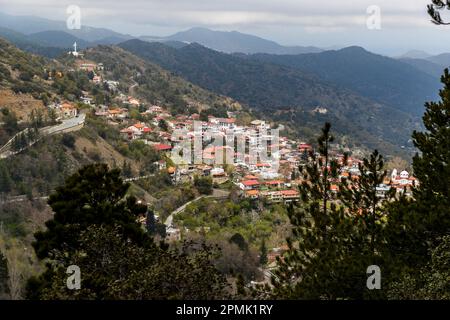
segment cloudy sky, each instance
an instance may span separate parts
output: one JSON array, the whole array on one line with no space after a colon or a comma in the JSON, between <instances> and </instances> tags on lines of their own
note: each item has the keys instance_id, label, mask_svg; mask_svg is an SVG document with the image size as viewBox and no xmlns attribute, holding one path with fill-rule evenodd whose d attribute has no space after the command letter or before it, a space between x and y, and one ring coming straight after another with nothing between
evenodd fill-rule
<instances>
[{"instance_id":1,"label":"cloudy sky","mask_svg":"<svg viewBox=\"0 0 450 320\"><path fill-rule=\"evenodd\" d=\"M306 0L119 0L0 0L0 12L17 15L34 15L55 20L67 20L66 8L70 5L79 5L82 13L82 24L87 25L105 27L124 33L135 35L166 35L193 27L203 26L218 30L235 30L256 35L273 40L285 45L311 45L325 47L359 45L373 51L393 55L414 49L426 50L431 53L450 52L450 27L440 27L432 24L426 12L426 6L431 0L336 0L328 1ZM367 26L368 8L375 5L381 9L381 29L370 30Z\"/></svg>"}]
</instances>

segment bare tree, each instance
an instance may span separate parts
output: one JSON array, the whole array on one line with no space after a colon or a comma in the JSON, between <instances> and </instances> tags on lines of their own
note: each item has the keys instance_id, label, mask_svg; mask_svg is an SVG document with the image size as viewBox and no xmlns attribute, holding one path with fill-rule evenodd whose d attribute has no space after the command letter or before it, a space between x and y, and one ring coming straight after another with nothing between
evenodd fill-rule
<instances>
[{"instance_id":1,"label":"bare tree","mask_svg":"<svg viewBox=\"0 0 450 320\"><path fill-rule=\"evenodd\" d=\"M35 258L32 250L25 245L22 241L8 237L4 234L0 234L0 249L7 260L9 299L14 300L18 300L23 299L24 287L27 279L38 271L39 267L36 263L36 258Z\"/></svg>"}]
</instances>

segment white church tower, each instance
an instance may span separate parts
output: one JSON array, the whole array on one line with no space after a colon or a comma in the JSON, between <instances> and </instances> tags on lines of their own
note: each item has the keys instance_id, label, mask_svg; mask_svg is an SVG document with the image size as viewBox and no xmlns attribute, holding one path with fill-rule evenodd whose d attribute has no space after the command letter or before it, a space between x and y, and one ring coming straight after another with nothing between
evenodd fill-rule
<instances>
[{"instance_id":1,"label":"white church tower","mask_svg":"<svg viewBox=\"0 0 450 320\"><path fill-rule=\"evenodd\" d=\"M391 180L396 180L398 173L397 169L394 169L392 172L391 176Z\"/></svg>"},{"instance_id":2,"label":"white church tower","mask_svg":"<svg viewBox=\"0 0 450 320\"><path fill-rule=\"evenodd\" d=\"M77 51L77 45L76 41L73 45L73 51L70 51L69 54L73 55L75 57L80 57L83 55Z\"/></svg>"},{"instance_id":3,"label":"white church tower","mask_svg":"<svg viewBox=\"0 0 450 320\"><path fill-rule=\"evenodd\" d=\"M76 42L73 44L74 50L72 53L73 56L77 57L78 56L77 47L77 43Z\"/></svg>"}]
</instances>

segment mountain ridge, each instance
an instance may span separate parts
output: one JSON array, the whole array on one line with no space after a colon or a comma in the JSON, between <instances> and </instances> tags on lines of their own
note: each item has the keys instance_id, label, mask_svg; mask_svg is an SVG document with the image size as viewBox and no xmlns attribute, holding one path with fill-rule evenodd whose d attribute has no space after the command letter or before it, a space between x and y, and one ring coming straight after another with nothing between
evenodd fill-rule
<instances>
[{"instance_id":1,"label":"mountain ridge","mask_svg":"<svg viewBox=\"0 0 450 320\"><path fill-rule=\"evenodd\" d=\"M89 42L95 42L110 37L116 37L122 41L127 40L134 37L128 35L119 33L109 29L86 26L81 26L81 29L68 29L65 21L60 21L47 19L34 16L15 16L6 14L0 12L0 27L6 28L28 35L34 33L49 31L62 31Z\"/></svg>"},{"instance_id":2,"label":"mountain ridge","mask_svg":"<svg viewBox=\"0 0 450 320\"><path fill-rule=\"evenodd\" d=\"M89 42L72 35L72 34L62 31L42 31L35 33L29 34L28 37L30 40L45 46L63 48L71 48L76 41L78 49L83 49L93 45L93 44Z\"/></svg>"},{"instance_id":3,"label":"mountain ridge","mask_svg":"<svg viewBox=\"0 0 450 320\"><path fill-rule=\"evenodd\" d=\"M276 55L262 54L248 55L246 58L264 62L273 63L315 74L325 81L337 84L358 94L387 105L394 106L401 110L418 116L422 115L425 101L436 99L438 90L440 88L439 77L435 77L399 60L372 53L359 46L353 46L337 50L330 50L315 54L289 55Z\"/></svg>"},{"instance_id":4,"label":"mountain ridge","mask_svg":"<svg viewBox=\"0 0 450 320\"><path fill-rule=\"evenodd\" d=\"M168 40L192 43L195 42L214 50L227 53L260 53L260 52L276 54L294 54L319 52L324 51L316 47L308 46L283 46L274 41L265 39L260 37L235 31L217 31L208 29L208 28L197 27L182 31L167 37L160 38L160 41L164 39ZM145 40L145 36L140 38Z\"/></svg>"},{"instance_id":5,"label":"mountain ridge","mask_svg":"<svg viewBox=\"0 0 450 320\"><path fill-rule=\"evenodd\" d=\"M378 139L382 138L389 143L400 145L406 143L416 123L417 119L401 111L357 95L348 90L338 89L331 84L323 82L316 76L290 68L268 63L264 63L218 52L195 43L185 46L180 49L175 49L160 43L150 43L138 40L130 40L119 45L119 46L148 61L158 64L162 67L208 90L228 96L248 105L252 108L261 112L289 122L289 116L294 120L291 124L298 127L301 122L307 128L318 127L326 121L331 121L340 133L359 136L360 143L365 138L370 146L380 146ZM318 107L327 108L328 114L319 114L315 112ZM386 119L386 114L390 114L390 118Z\"/></svg>"}]
</instances>

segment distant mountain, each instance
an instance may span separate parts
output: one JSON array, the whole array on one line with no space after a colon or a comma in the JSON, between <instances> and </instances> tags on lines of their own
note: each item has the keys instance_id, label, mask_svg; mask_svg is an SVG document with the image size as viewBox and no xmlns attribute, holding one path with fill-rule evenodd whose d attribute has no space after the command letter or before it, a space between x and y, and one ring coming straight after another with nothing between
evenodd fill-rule
<instances>
[{"instance_id":1,"label":"distant mountain","mask_svg":"<svg viewBox=\"0 0 450 320\"><path fill-rule=\"evenodd\" d=\"M20 48L27 47L39 46L40 45L36 43L23 34L7 28L0 27L0 37L14 44L18 47Z\"/></svg>"},{"instance_id":2,"label":"distant mountain","mask_svg":"<svg viewBox=\"0 0 450 320\"><path fill-rule=\"evenodd\" d=\"M168 37L157 37L147 36L139 37L139 39L152 42L156 41L167 43L169 42L180 47L180 43L199 43L209 48L219 51L229 53L241 52L249 54L256 53L285 54L296 54L318 52L324 51L316 47L288 46L283 46L273 41L267 40L256 36L240 33L235 31L231 32L215 31L204 28L193 28L186 31L180 32ZM89 44L80 42L82 48L86 46L99 44L106 45L115 44L136 38L130 35L123 34L104 28L98 28L83 25L80 30L72 30L67 28L65 21L58 21L32 16L16 16L0 13L0 27L6 28L27 35L36 34L40 34L44 32L55 31L63 32L77 38L88 42ZM41 35L43 38L37 40L43 40L55 47L66 47L67 43L71 41L60 38L61 34L54 34L58 36L53 40L49 39L45 33Z\"/></svg>"},{"instance_id":3,"label":"distant mountain","mask_svg":"<svg viewBox=\"0 0 450 320\"><path fill-rule=\"evenodd\" d=\"M424 59L423 59L402 58L398 60L405 63L406 63L410 65L423 72L427 73L433 77L437 79L441 79L440 78L443 73L444 67L440 65Z\"/></svg>"},{"instance_id":4,"label":"distant mountain","mask_svg":"<svg viewBox=\"0 0 450 320\"><path fill-rule=\"evenodd\" d=\"M28 35L33 33L37 33L45 31L63 31L74 36L89 42L102 41L105 39L116 39L112 44L113 44L133 38L132 36L119 33L108 29L83 26L78 30L72 30L67 28L65 21L56 21L38 17L30 16L14 16L2 13L0 13L0 27L6 28Z\"/></svg>"},{"instance_id":5,"label":"distant mountain","mask_svg":"<svg viewBox=\"0 0 450 320\"><path fill-rule=\"evenodd\" d=\"M450 53L445 53L438 55L427 58L427 60L439 65L444 66L442 67L446 68L450 67Z\"/></svg>"},{"instance_id":6,"label":"distant mountain","mask_svg":"<svg viewBox=\"0 0 450 320\"><path fill-rule=\"evenodd\" d=\"M28 39L29 39L44 46L63 48L71 48L76 41L78 49L83 49L93 45L89 42L76 37L66 32L62 31L44 31L42 32L35 33L28 35Z\"/></svg>"},{"instance_id":7,"label":"distant mountain","mask_svg":"<svg viewBox=\"0 0 450 320\"><path fill-rule=\"evenodd\" d=\"M138 40L130 40L119 45L120 47L161 66L208 90L231 97L276 120L287 122L296 128L299 133L304 134L316 130L326 121L331 121L336 131L358 145L364 145L370 148L378 148L389 153L399 149L409 138L413 128L417 128L418 118L388 106L360 96L350 91L325 82L318 77L298 69L217 52L197 44L192 44L176 49L160 43L150 43ZM326 112L317 112L318 107L325 108Z\"/></svg>"},{"instance_id":8,"label":"distant mountain","mask_svg":"<svg viewBox=\"0 0 450 320\"><path fill-rule=\"evenodd\" d=\"M258 54L246 57L249 59L276 64L297 69L315 74L324 80L335 84L378 102L394 107L410 114L419 115L423 114L425 102L437 98L437 93L440 87L439 78L424 72L402 61L371 53L360 47L349 47L335 51L327 51L315 54L291 55L278 55Z\"/></svg>"},{"instance_id":9,"label":"distant mountain","mask_svg":"<svg viewBox=\"0 0 450 320\"><path fill-rule=\"evenodd\" d=\"M28 36L18 32L5 28L0 27L0 38L7 40L15 45L19 48L25 51L44 56L51 58L54 58L62 54L67 51L59 47L47 46L43 45L43 44L36 41Z\"/></svg>"},{"instance_id":10,"label":"distant mountain","mask_svg":"<svg viewBox=\"0 0 450 320\"><path fill-rule=\"evenodd\" d=\"M396 58L401 59L426 59L432 56L426 52L419 50L411 50L398 57Z\"/></svg>"},{"instance_id":11,"label":"distant mountain","mask_svg":"<svg viewBox=\"0 0 450 320\"><path fill-rule=\"evenodd\" d=\"M131 37L125 36L127 37L121 36L111 35L113 36L108 36L104 38L98 39L100 40L91 41L90 43L94 45L113 45L118 44L124 41L133 38L130 36Z\"/></svg>"},{"instance_id":12,"label":"distant mountain","mask_svg":"<svg viewBox=\"0 0 450 320\"><path fill-rule=\"evenodd\" d=\"M72 48L74 42L77 42L78 48L83 49L97 45L105 45L116 44L133 38L132 36L121 34L107 29L84 26L79 30L73 30L67 29L66 23L61 21L55 21L32 16L14 16L0 13L0 36L16 45L22 50L52 58L54 58L65 52L68 48Z\"/></svg>"},{"instance_id":13,"label":"distant mountain","mask_svg":"<svg viewBox=\"0 0 450 320\"><path fill-rule=\"evenodd\" d=\"M157 41L161 42L170 40L191 43L198 43L204 46L221 52L230 53L235 53L239 52L248 54L257 53L284 54L294 54L320 52L324 50L314 47L288 46L283 46L273 41L268 40L255 36L234 31L230 32L219 31L215 31L205 28L193 28L186 31L180 32L164 38L158 37L141 37L140 39L147 41Z\"/></svg>"},{"instance_id":14,"label":"distant mountain","mask_svg":"<svg viewBox=\"0 0 450 320\"><path fill-rule=\"evenodd\" d=\"M154 42L161 43L167 46L177 49L179 49L188 45L189 45L189 43L178 41L161 39L157 40L156 39L150 40L148 39L150 38L145 38L148 40L143 40L149 42Z\"/></svg>"}]
</instances>

